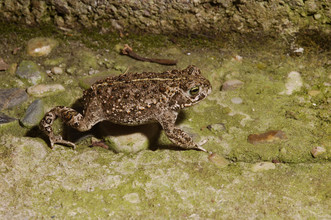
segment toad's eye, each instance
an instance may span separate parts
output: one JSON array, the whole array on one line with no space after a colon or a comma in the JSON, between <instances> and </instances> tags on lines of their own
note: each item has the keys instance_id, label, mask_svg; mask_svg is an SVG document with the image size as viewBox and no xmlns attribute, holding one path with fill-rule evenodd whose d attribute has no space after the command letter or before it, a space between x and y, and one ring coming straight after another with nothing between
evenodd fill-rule
<instances>
[{"instance_id":1,"label":"toad's eye","mask_svg":"<svg viewBox=\"0 0 331 220\"><path fill-rule=\"evenodd\" d=\"M189 94L193 96L197 94L198 94L199 90L199 86L194 86L196 87L192 87L189 91Z\"/></svg>"}]
</instances>

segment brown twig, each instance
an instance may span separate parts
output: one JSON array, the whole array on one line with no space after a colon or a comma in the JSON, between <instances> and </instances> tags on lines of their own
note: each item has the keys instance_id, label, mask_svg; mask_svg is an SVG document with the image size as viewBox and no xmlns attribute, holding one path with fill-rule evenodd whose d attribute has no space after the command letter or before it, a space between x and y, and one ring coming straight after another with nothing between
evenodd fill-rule
<instances>
[{"instance_id":1,"label":"brown twig","mask_svg":"<svg viewBox=\"0 0 331 220\"><path fill-rule=\"evenodd\" d=\"M175 65L177 64L177 60L163 59L148 58L140 56L133 52L132 48L126 44L125 43L124 47L121 52L122 52L123 55L126 55L137 60L151 62L160 64L165 65Z\"/></svg>"}]
</instances>

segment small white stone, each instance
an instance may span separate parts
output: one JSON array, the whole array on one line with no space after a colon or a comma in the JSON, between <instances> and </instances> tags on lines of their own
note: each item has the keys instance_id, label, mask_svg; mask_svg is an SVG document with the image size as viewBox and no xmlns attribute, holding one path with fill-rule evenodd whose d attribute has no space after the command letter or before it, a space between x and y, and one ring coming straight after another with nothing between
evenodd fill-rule
<instances>
[{"instance_id":1,"label":"small white stone","mask_svg":"<svg viewBox=\"0 0 331 220\"><path fill-rule=\"evenodd\" d=\"M231 99L231 102L235 104L240 104L244 101L239 97L235 97Z\"/></svg>"},{"instance_id":2,"label":"small white stone","mask_svg":"<svg viewBox=\"0 0 331 220\"><path fill-rule=\"evenodd\" d=\"M320 19L322 17L321 14L317 14L319 13L313 15L316 20Z\"/></svg>"},{"instance_id":3,"label":"small white stone","mask_svg":"<svg viewBox=\"0 0 331 220\"><path fill-rule=\"evenodd\" d=\"M63 69L59 67L54 67L51 69L52 73L57 75L58 74L62 74L63 73Z\"/></svg>"},{"instance_id":4,"label":"small white stone","mask_svg":"<svg viewBox=\"0 0 331 220\"><path fill-rule=\"evenodd\" d=\"M239 55L237 55L231 60L239 61L239 62L243 60L243 57Z\"/></svg>"},{"instance_id":5,"label":"small white stone","mask_svg":"<svg viewBox=\"0 0 331 220\"><path fill-rule=\"evenodd\" d=\"M302 47L296 49L292 52L299 53L303 53L304 52L304 48L300 48Z\"/></svg>"}]
</instances>

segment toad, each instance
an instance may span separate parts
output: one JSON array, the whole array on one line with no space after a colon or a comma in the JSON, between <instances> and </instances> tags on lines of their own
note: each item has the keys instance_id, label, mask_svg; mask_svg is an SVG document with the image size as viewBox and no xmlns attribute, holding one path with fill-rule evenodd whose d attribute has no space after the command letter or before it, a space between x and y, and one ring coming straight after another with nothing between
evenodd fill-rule
<instances>
[{"instance_id":1,"label":"toad","mask_svg":"<svg viewBox=\"0 0 331 220\"><path fill-rule=\"evenodd\" d=\"M180 70L174 70L161 73L150 72L136 73L128 73L117 76L110 77L96 82L87 90L83 93L83 112L82 114L71 108L62 106L57 106L46 113L40 124L40 129L49 137L51 148L56 144L68 145L75 148L75 144L69 141L63 140L61 136L57 136L53 133L52 126L53 122L59 117L68 125L80 131L86 131L99 122L106 120L116 124L127 125L131 126L157 122L161 125L167 136L171 142L180 147L186 149L194 149L208 152L198 144L194 143L191 137L182 130L175 126L176 119L180 110L196 104L208 96L211 91L211 84L206 78L202 76L200 69L190 64L186 69Z\"/></svg>"}]
</instances>

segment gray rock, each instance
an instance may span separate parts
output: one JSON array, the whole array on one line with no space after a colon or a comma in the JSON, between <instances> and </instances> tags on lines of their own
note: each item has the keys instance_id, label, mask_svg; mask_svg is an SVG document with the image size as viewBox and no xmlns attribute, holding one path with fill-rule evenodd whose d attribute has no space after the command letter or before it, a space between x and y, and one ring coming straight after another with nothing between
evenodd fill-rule
<instances>
[{"instance_id":1,"label":"gray rock","mask_svg":"<svg viewBox=\"0 0 331 220\"><path fill-rule=\"evenodd\" d=\"M9 123L16 120L17 119L8 116L2 113L0 113L0 125Z\"/></svg>"},{"instance_id":2,"label":"gray rock","mask_svg":"<svg viewBox=\"0 0 331 220\"><path fill-rule=\"evenodd\" d=\"M20 104L24 102L28 99L28 96L24 89L16 88L11 88L9 89L0 89L0 110L3 109L11 108Z\"/></svg>"},{"instance_id":3,"label":"gray rock","mask_svg":"<svg viewBox=\"0 0 331 220\"><path fill-rule=\"evenodd\" d=\"M32 102L26 111L25 115L23 117L20 122L26 127L32 127L38 124L39 122L42 118L44 114L44 104L42 100L41 100L38 99L33 102Z\"/></svg>"},{"instance_id":4,"label":"gray rock","mask_svg":"<svg viewBox=\"0 0 331 220\"><path fill-rule=\"evenodd\" d=\"M17 69L16 74L19 78L26 80L29 84L31 84L35 85L43 81L43 80L45 76L43 72L42 72L37 64L32 61L23 60L19 65Z\"/></svg>"}]
</instances>

